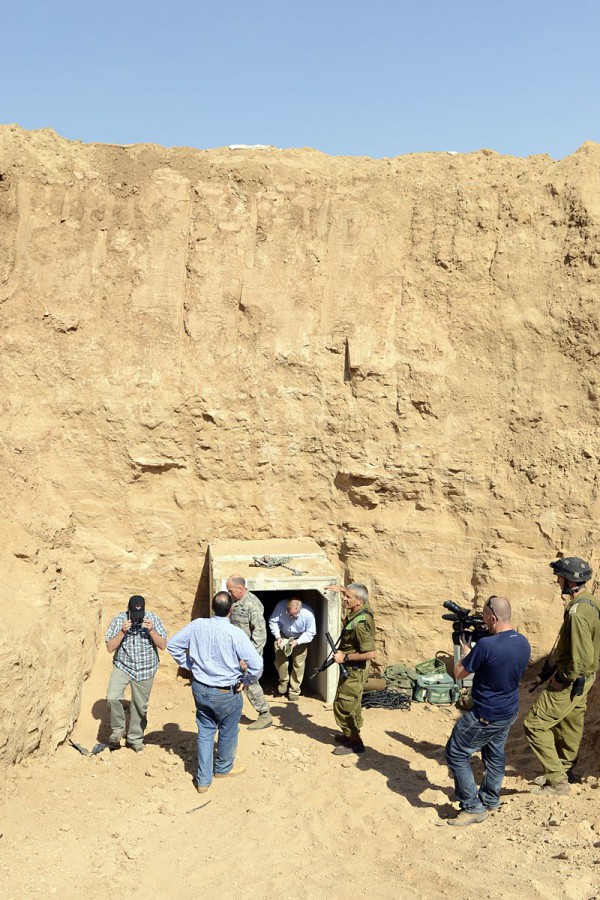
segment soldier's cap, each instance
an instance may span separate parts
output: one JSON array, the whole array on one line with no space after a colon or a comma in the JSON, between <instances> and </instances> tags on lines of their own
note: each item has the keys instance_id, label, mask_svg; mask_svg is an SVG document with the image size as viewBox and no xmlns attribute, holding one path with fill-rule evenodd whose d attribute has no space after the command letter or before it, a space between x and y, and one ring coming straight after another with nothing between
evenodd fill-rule
<instances>
[{"instance_id":1,"label":"soldier's cap","mask_svg":"<svg viewBox=\"0 0 600 900\"><path fill-rule=\"evenodd\" d=\"M132 622L143 622L145 615L145 600L143 596L139 595L132 595L129 600L128 607L129 617Z\"/></svg>"}]
</instances>

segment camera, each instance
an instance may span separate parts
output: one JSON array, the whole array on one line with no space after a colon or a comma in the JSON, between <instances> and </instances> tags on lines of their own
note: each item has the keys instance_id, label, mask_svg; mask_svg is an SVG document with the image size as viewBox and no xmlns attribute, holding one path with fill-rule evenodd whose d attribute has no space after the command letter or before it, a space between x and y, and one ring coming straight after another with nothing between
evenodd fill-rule
<instances>
[{"instance_id":1,"label":"camera","mask_svg":"<svg viewBox=\"0 0 600 900\"><path fill-rule=\"evenodd\" d=\"M443 604L444 608L450 610L450 612L442 615L442 619L453 622L453 643L455 647L460 645L461 638L468 643L474 643L484 637L488 636L489 632L481 614L467 610L451 600L446 600Z\"/></svg>"},{"instance_id":2,"label":"camera","mask_svg":"<svg viewBox=\"0 0 600 900\"><path fill-rule=\"evenodd\" d=\"M447 600L442 605L451 612L442 615L443 619L452 622L453 655L455 665L461 659L463 652L461 645L461 640L472 646L479 640L490 635L481 614L465 609L453 601ZM461 688L470 689L472 685L473 675L456 682Z\"/></svg>"}]
</instances>

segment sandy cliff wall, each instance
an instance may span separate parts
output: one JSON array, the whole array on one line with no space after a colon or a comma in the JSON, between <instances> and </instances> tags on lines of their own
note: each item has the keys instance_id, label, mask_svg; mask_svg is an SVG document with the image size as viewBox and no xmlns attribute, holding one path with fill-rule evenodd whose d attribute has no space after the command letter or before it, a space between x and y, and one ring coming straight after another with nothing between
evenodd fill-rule
<instances>
[{"instance_id":1,"label":"sandy cliff wall","mask_svg":"<svg viewBox=\"0 0 600 900\"><path fill-rule=\"evenodd\" d=\"M198 589L208 542L218 538L312 536L345 575L372 587L382 662L426 656L450 643L439 604L449 596L462 603L504 591L514 602L517 619L538 650L549 648L561 611L546 563L559 550L581 553L596 563L599 442L600 145L588 144L560 163L543 156L516 160L485 151L468 155L426 154L387 160L330 158L309 150L208 151L76 144L51 133L0 128L1 487L4 541L0 670L10 688L2 703L14 713L1 719L0 754L6 761L62 741L77 710L80 686L102 636L101 627L132 591L142 592L172 630L186 620Z\"/></svg>"}]
</instances>

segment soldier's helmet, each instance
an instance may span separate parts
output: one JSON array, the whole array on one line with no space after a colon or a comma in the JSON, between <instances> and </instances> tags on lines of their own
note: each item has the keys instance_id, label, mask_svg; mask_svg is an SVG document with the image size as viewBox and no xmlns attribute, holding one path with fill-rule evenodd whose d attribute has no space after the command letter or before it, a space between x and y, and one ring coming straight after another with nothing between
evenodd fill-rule
<instances>
[{"instance_id":1,"label":"soldier's helmet","mask_svg":"<svg viewBox=\"0 0 600 900\"><path fill-rule=\"evenodd\" d=\"M586 561L577 557L568 557L555 560L549 564L556 576L563 576L567 581L579 584L584 584L591 578L592 570Z\"/></svg>"}]
</instances>

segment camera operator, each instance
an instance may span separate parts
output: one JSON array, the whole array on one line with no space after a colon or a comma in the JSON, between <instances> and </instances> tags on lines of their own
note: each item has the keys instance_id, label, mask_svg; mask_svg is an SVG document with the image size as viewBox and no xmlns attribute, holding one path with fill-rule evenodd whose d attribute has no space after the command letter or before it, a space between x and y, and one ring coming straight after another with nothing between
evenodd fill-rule
<instances>
[{"instance_id":1,"label":"camera operator","mask_svg":"<svg viewBox=\"0 0 600 900\"><path fill-rule=\"evenodd\" d=\"M488 811L498 808L500 804L499 796L505 772L505 746L509 731L517 716L519 703L519 684L530 658L530 645L526 638L513 629L511 622L511 609L509 601L505 597L490 596L483 609L483 619L490 636L479 639L472 650L463 636L461 640L462 658L454 665L454 675L457 680L474 675L472 692L473 708L464 713L455 725L446 747L446 759L455 783L455 793L461 812L448 823L454 826L467 826L484 821ZM476 786L469 758L480 750L484 768L484 775L479 791Z\"/></svg>"},{"instance_id":2,"label":"camera operator","mask_svg":"<svg viewBox=\"0 0 600 900\"><path fill-rule=\"evenodd\" d=\"M589 564L578 557L569 557L550 562L563 597L567 602L563 621L552 656L554 665L552 676L524 720L524 727L527 739L533 751L543 765L544 772L538 782L541 786L533 791L551 795L562 795L570 792L569 775L576 761L583 733L587 696L594 682L600 659L600 602L584 587L593 574Z\"/></svg>"}]
</instances>

